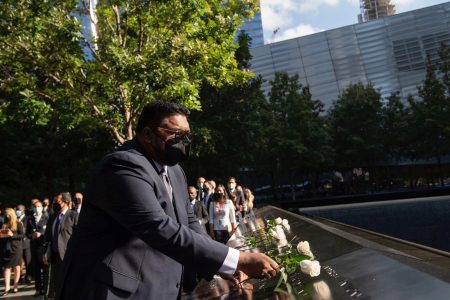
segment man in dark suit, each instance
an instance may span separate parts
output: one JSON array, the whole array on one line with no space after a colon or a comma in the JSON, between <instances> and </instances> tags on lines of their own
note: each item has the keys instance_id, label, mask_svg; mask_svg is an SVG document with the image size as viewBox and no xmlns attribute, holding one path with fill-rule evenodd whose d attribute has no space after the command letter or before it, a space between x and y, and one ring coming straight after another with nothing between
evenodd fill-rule
<instances>
[{"instance_id":1,"label":"man in dark suit","mask_svg":"<svg viewBox=\"0 0 450 300\"><path fill-rule=\"evenodd\" d=\"M188 267L205 278L211 278L215 273L234 274L241 271L256 278L275 276L279 266L264 254L241 252L218 243L204 235L188 201L187 186L184 172L177 163L187 158L190 146L188 117L189 111L181 105L170 102L155 101L145 106L137 124L137 136L116 151L106 156L97 167L91 182L86 190L82 213L76 230L70 241L63 265L62 285L58 293L58 299L70 300L139 299L176 299L181 293L183 267Z\"/></svg>"},{"instance_id":2,"label":"man in dark suit","mask_svg":"<svg viewBox=\"0 0 450 300\"><path fill-rule=\"evenodd\" d=\"M200 176L197 180L197 198L199 201L203 201L204 199L205 194L203 189L205 184L205 178L201 177Z\"/></svg>"},{"instance_id":3,"label":"man in dark suit","mask_svg":"<svg viewBox=\"0 0 450 300\"><path fill-rule=\"evenodd\" d=\"M78 221L78 214L76 211L69 209L70 203L72 200L69 192L63 192L55 198L54 206L53 207L54 213L50 218L45 231L45 239L47 247L46 254L44 257L44 261L46 264L50 263L50 276L49 285L47 293L47 297L51 299L55 298L56 286L58 286L60 278L62 262L64 258L69 240Z\"/></svg>"},{"instance_id":4,"label":"man in dark suit","mask_svg":"<svg viewBox=\"0 0 450 300\"><path fill-rule=\"evenodd\" d=\"M23 270L25 266L26 273L21 279L22 283L27 284L31 282L31 277L32 272L30 264L31 260L30 239L25 235L23 239L22 247L23 251L23 254L21 268L21 273L23 273ZM16 212L17 220L22 223L24 230L26 230L27 226L27 221L29 217L29 216L26 215L26 210L24 205L21 204L16 207Z\"/></svg>"},{"instance_id":5,"label":"man in dark suit","mask_svg":"<svg viewBox=\"0 0 450 300\"><path fill-rule=\"evenodd\" d=\"M197 200L197 193L198 195L197 189L193 186L189 186L188 188L189 200L195 216L198 220L200 225L204 225L201 227L203 228L206 223L208 219L208 213L204 204L202 201ZM206 230L205 229L205 234L207 234Z\"/></svg>"}]
</instances>

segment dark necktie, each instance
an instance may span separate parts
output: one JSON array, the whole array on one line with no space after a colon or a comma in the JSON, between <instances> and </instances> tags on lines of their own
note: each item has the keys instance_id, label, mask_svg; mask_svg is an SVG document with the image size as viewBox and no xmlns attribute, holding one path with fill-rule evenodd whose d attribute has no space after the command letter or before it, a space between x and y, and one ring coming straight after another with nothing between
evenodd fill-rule
<instances>
[{"instance_id":1,"label":"dark necktie","mask_svg":"<svg viewBox=\"0 0 450 300\"><path fill-rule=\"evenodd\" d=\"M53 252L57 253L59 252L58 247L58 242L59 228L63 214L59 213L55 221L55 224L53 233L52 244L52 248Z\"/></svg>"}]
</instances>

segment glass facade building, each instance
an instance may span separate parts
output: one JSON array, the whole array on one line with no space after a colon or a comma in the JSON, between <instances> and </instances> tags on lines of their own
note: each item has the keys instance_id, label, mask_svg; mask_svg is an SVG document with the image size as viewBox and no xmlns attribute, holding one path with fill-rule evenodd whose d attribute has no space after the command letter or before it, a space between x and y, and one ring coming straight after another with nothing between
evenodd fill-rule
<instances>
[{"instance_id":1,"label":"glass facade building","mask_svg":"<svg viewBox=\"0 0 450 300\"><path fill-rule=\"evenodd\" d=\"M274 79L274 73L278 71L286 72L291 75L298 74L302 84L309 86L314 99L321 100L327 108L350 83L361 82L365 84L370 83L386 97L397 90L404 99L410 94L416 96L418 87L424 79L427 55L437 59L437 50L443 42L450 43L450 2L441 4L416 10L318 33L297 38L252 48L251 52L253 56L251 69L256 75L260 75L266 80L263 84L263 88L266 93L271 89L269 81Z\"/></svg>"},{"instance_id":2,"label":"glass facade building","mask_svg":"<svg viewBox=\"0 0 450 300\"><path fill-rule=\"evenodd\" d=\"M253 19L246 20L244 24L241 28L241 30L244 30L252 39L252 47L264 45L264 40L262 23L261 12L255 13L255 14Z\"/></svg>"}]
</instances>

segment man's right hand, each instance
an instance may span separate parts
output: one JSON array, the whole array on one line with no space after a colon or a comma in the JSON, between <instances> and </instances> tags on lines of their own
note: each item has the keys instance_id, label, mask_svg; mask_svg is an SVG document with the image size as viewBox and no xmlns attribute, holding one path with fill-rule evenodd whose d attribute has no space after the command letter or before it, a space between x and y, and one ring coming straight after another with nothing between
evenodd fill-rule
<instances>
[{"instance_id":1,"label":"man's right hand","mask_svg":"<svg viewBox=\"0 0 450 300\"><path fill-rule=\"evenodd\" d=\"M274 277L279 271L279 267L277 263L269 257L264 254L260 253L250 253L241 251L236 271L242 271L250 277L260 279Z\"/></svg>"}]
</instances>

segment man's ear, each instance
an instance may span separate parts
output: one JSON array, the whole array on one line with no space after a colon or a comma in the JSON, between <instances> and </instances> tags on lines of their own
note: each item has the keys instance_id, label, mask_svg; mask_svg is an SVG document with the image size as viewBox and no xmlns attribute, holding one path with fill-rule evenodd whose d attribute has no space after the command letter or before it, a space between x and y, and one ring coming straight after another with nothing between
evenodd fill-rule
<instances>
[{"instance_id":1,"label":"man's ear","mask_svg":"<svg viewBox=\"0 0 450 300\"><path fill-rule=\"evenodd\" d=\"M143 127L143 132L142 130L144 142L148 143L152 143L152 140L154 136L154 134L150 128L149 127L145 127L144 129Z\"/></svg>"}]
</instances>

